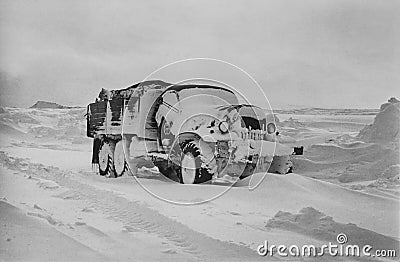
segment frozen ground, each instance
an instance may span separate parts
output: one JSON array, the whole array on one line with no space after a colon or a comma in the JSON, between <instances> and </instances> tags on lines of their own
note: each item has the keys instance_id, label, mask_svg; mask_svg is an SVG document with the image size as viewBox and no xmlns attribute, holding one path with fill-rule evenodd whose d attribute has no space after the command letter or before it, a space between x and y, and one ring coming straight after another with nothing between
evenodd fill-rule
<instances>
[{"instance_id":1,"label":"frozen ground","mask_svg":"<svg viewBox=\"0 0 400 262\"><path fill-rule=\"evenodd\" d=\"M347 112L317 110L304 112L281 112L278 116L281 133L296 139L295 145L305 145L305 154L295 158L295 173L285 176L268 174L255 190L248 190L249 179L241 181L213 201L195 205L174 205L152 196L143 187L162 197L179 201L201 202L208 196L224 192L226 188L214 185L179 185L161 179L153 170L141 170L140 184L132 177L109 179L96 175L91 169L91 140L85 138L85 109L70 109L50 110L3 108L0 114L0 193L1 203L0 260L61 261L147 261L152 260L175 261L211 261L300 260L292 257L259 257L255 249L266 240L275 245L323 245L330 241L336 243L337 233L346 233L350 244L371 245L376 249L395 249L399 255L399 140L390 140L390 133L379 131L376 124L364 129L365 125L374 123L375 115L370 111L354 110ZM301 260L327 261L338 260L374 260L370 258L331 257L327 255L317 258L305 258ZM387 113L382 113L379 122L392 121ZM262 174L256 174L255 178L262 179ZM386 260L398 261L398 257Z\"/></svg>"}]
</instances>

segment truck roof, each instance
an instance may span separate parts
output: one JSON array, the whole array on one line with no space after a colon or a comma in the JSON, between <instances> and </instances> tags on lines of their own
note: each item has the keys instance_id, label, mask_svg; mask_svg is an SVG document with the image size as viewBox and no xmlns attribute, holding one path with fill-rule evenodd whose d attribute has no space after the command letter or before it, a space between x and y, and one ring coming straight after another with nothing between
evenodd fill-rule
<instances>
[{"instance_id":1,"label":"truck roof","mask_svg":"<svg viewBox=\"0 0 400 262\"><path fill-rule=\"evenodd\" d=\"M131 89L134 89L140 86L147 86L154 85L161 86L165 86L169 87L166 89L171 90L180 91L184 89L195 88L208 88L219 89L227 91L232 93L234 92L226 88L219 86L210 85L198 84L182 84L184 85L178 84L173 84L159 80L147 80L149 81L140 82L125 88L121 89L113 90L114 91L123 91Z\"/></svg>"},{"instance_id":2,"label":"truck roof","mask_svg":"<svg viewBox=\"0 0 400 262\"><path fill-rule=\"evenodd\" d=\"M137 83L132 85L125 88L119 89L114 90L117 91L125 91L130 89L134 89L140 86L158 85L161 86L168 86L172 85L172 84L165 82L161 80L147 80L149 81L139 82Z\"/></svg>"},{"instance_id":3,"label":"truck roof","mask_svg":"<svg viewBox=\"0 0 400 262\"><path fill-rule=\"evenodd\" d=\"M189 84L181 85L177 84L179 85L173 85L169 87L168 87L166 91L170 90L174 90L179 92L180 91L184 89L201 88L207 88L223 90L227 91L233 94L235 93L233 91L223 87L210 85L196 84Z\"/></svg>"}]
</instances>

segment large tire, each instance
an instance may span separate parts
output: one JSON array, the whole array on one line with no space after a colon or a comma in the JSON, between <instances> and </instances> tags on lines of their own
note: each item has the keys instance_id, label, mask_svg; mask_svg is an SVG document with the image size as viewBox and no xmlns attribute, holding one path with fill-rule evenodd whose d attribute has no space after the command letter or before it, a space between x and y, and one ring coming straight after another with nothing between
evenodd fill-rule
<instances>
[{"instance_id":1,"label":"large tire","mask_svg":"<svg viewBox=\"0 0 400 262\"><path fill-rule=\"evenodd\" d=\"M212 174L210 174L206 168L202 167L203 162L202 162L200 149L198 147L193 141L189 141L182 144L182 153L180 169L180 182L183 184L197 184L202 183L208 181L212 179Z\"/></svg>"},{"instance_id":2,"label":"large tire","mask_svg":"<svg viewBox=\"0 0 400 262\"><path fill-rule=\"evenodd\" d=\"M115 143L111 140L103 140L99 152L99 171L100 175L108 177L116 177L114 167L114 157Z\"/></svg>"},{"instance_id":3,"label":"large tire","mask_svg":"<svg viewBox=\"0 0 400 262\"><path fill-rule=\"evenodd\" d=\"M124 140L121 140L117 142L115 146L114 157L114 165L116 176L122 176L128 173L128 164L126 160L124 149Z\"/></svg>"}]
</instances>

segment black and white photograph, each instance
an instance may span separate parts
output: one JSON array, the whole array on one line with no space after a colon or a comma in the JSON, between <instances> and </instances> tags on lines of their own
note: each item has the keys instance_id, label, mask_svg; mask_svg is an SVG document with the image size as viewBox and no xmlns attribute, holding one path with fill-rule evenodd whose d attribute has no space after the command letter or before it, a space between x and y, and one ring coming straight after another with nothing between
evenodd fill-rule
<instances>
[{"instance_id":1,"label":"black and white photograph","mask_svg":"<svg viewBox=\"0 0 400 262\"><path fill-rule=\"evenodd\" d=\"M400 261L400 0L394 0L93 0L0 0L0 261L54 261L58 262L127 261Z\"/></svg>"}]
</instances>

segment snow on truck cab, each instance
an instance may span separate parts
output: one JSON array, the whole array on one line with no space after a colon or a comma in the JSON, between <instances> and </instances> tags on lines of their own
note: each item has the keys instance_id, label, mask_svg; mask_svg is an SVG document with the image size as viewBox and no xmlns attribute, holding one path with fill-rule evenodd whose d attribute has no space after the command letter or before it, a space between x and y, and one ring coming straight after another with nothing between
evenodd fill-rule
<instances>
[{"instance_id":1,"label":"snow on truck cab","mask_svg":"<svg viewBox=\"0 0 400 262\"><path fill-rule=\"evenodd\" d=\"M94 103L89 104L87 108L87 136L94 138L92 164L98 164L99 173L108 177L116 177L126 174L136 175L139 168L156 166L161 174L177 182L195 184L209 181L214 182L224 181L231 183L237 180L251 175L255 172L273 172L283 174L293 171L290 157L293 153L293 148L281 144L274 120L269 120L263 109L252 105L240 104L234 92L226 88L212 85L188 84L171 84L156 80L143 82L121 90L102 91Z\"/></svg>"}]
</instances>

